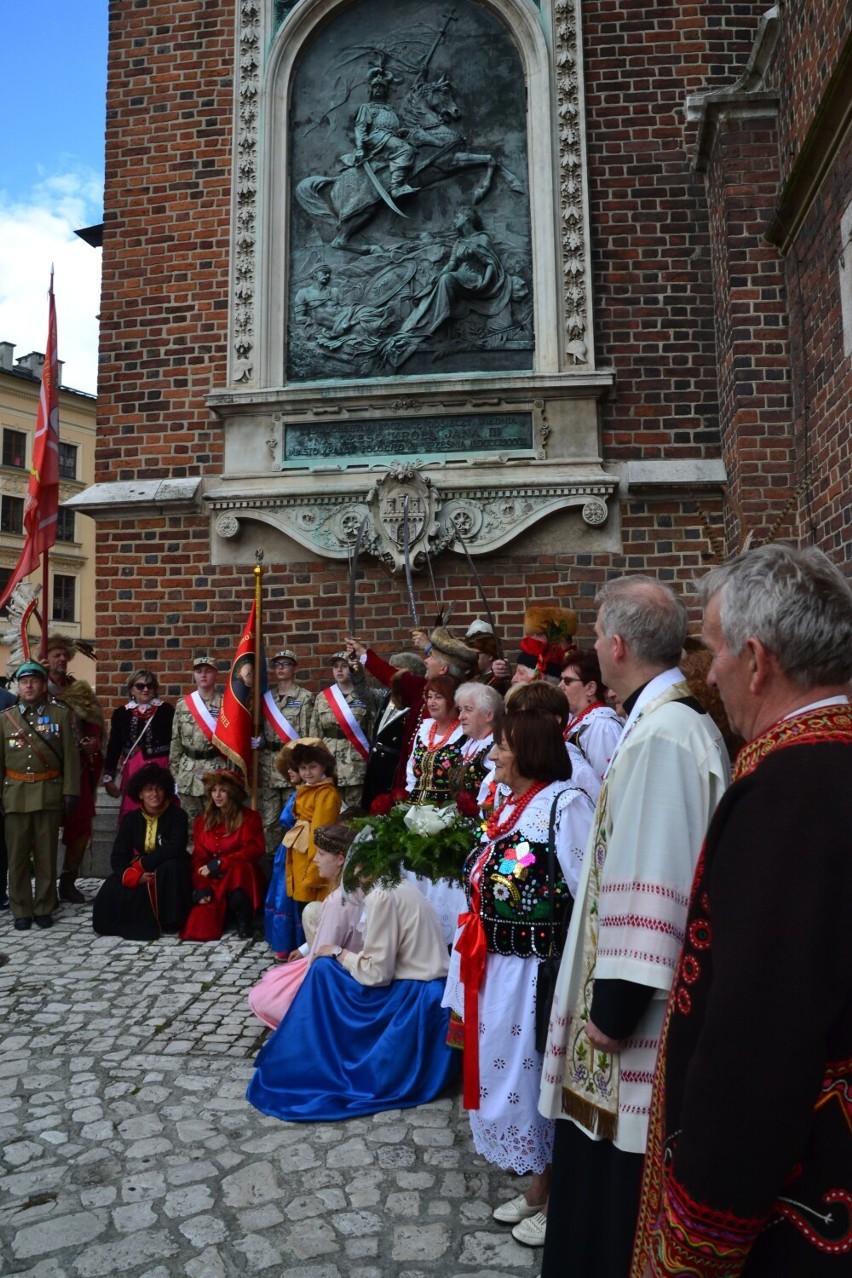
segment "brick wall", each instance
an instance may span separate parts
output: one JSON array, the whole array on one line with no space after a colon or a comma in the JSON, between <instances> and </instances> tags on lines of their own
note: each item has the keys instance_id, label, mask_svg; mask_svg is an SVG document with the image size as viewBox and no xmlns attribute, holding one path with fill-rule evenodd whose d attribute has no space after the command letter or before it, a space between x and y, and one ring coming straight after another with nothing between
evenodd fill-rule
<instances>
[{"instance_id":1,"label":"brick wall","mask_svg":"<svg viewBox=\"0 0 852 1278\"><path fill-rule=\"evenodd\" d=\"M786 179L808 135L830 80L836 69L843 50L852 35L852 11L847 0L785 0L781 12L781 31L777 78L784 88L781 113L781 182Z\"/></svg>"},{"instance_id":2,"label":"brick wall","mask_svg":"<svg viewBox=\"0 0 852 1278\"><path fill-rule=\"evenodd\" d=\"M797 535L798 510L795 495L796 453L792 425L789 338L784 263L778 250L764 240L773 213L777 192L777 131L773 118L731 118L721 120L706 178L707 199L710 210L723 451L730 484L727 525L728 545L735 550L749 533L762 542L774 528L783 536Z\"/></svg>"},{"instance_id":3,"label":"brick wall","mask_svg":"<svg viewBox=\"0 0 852 1278\"><path fill-rule=\"evenodd\" d=\"M594 295L597 362L616 368L618 393L603 406L604 449L610 459L715 456L719 450L718 401L707 207L701 179L691 171L693 132L684 119L687 95L728 84L745 66L762 4L644 4L591 0L583 5L584 58L595 276Z\"/></svg>"},{"instance_id":4,"label":"brick wall","mask_svg":"<svg viewBox=\"0 0 852 1278\"><path fill-rule=\"evenodd\" d=\"M852 471L852 360L844 354L838 262L851 248L840 243L840 215L852 199L852 139L848 139L822 184L817 199L785 259L786 279L790 301L794 420L797 445L797 475L808 478L801 491L801 536L826 550L839 563L852 567L852 503L850 499L850 475Z\"/></svg>"}]
</instances>

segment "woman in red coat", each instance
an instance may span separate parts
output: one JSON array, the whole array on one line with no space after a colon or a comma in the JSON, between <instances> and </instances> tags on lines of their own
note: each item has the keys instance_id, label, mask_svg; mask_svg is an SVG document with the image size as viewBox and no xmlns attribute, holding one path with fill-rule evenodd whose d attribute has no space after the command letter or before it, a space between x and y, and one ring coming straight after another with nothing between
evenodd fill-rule
<instances>
[{"instance_id":1,"label":"woman in red coat","mask_svg":"<svg viewBox=\"0 0 852 1278\"><path fill-rule=\"evenodd\" d=\"M235 917L239 938L252 939L254 914L264 901L265 885L258 863L266 851L262 819L259 813L245 806L247 794L242 777L237 772L223 769L206 774L203 779L207 798L205 812L195 820L193 827L193 907L180 934L182 939L202 941L221 938L229 911Z\"/></svg>"}]
</instances>

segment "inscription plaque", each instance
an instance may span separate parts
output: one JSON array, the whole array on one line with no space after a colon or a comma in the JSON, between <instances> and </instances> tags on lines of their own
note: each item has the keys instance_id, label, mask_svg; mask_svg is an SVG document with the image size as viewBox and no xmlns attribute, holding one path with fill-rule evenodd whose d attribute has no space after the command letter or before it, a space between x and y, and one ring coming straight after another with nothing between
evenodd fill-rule
<instances>
[{"instance_id":1,"label":"inscription plaque","mask_svg":"<svg viewBox=\"0 0 852 1278\"><path fill-rule=\"evenodd\" d=\"M448 417L349 420L344 424L316 426L286 425L284 435L283 467L333 460L352 461L409 456L428 457L466 456L472 453L529 453L533 447L533 430L532 415L528 413L510 414L476 414Z\"/></svg>"}]
</instances>

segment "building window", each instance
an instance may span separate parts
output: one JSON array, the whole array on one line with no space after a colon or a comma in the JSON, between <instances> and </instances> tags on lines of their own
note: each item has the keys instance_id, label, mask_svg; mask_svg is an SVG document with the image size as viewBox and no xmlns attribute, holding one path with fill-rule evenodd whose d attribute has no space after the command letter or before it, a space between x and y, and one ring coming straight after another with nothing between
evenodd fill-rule
<instances>
[{"instance_id":1,"label":"building window","mask_svg":"<svg viewBox=\"0 0 852 1278\"><path fill-rule=\"evenodd\" d=\"M60 506L57 513L57 541L72 542L75 540L75 511Z\"/></svg>"},{"instance_id":2,"label":"building window","mask_svg":"<svg viewBox=\"0 0 852 1278\"><path fill-rule=\"evenodd\" d=\"M52 618L56 621L71 622L75 621L75 600L76 578L72 576L56 574L53 579Z\"/></svg>"},{"instance_id":3,"label":"building window","mask_svg":"<svg viewBox=\"0 0 852 1278\"><path fill-rule=\"evenodd\" d=\"M0 532L16 534L23 534L23 528L24 498L4 495L0 499Z\"/></svg>"},{"instance_id":4,"label":"building window","mask_svg":"<svg viewBox=\"0 0 852 1278\"><path fill-rule=\"evenodd\" d=\"M26 433L10 429L4 428L2 432L2 465L22 469L26 469Z\"/></svg>"},{"instance_id":5,"label":"building window","mask_svg":"<svg viewBox=\"0 0 852 1278\"><path fill-rule=\"evenodd\" d=\"M0 597L5 592L13 571L11 568L0 568ZM8 604L0 610L0 616L4 617L8 616Z\"/></svg>"},{"instance_id":6,"label":"building window","mask_svg":"<svg viewBox=\"0 0 852 1278\"><path fill-rule=\"evenodd\" d=\"M78 449L76 445L59 442L58 467L59 477L63 479L77 479L77 455Z\"/></svg>"}]
</instances>

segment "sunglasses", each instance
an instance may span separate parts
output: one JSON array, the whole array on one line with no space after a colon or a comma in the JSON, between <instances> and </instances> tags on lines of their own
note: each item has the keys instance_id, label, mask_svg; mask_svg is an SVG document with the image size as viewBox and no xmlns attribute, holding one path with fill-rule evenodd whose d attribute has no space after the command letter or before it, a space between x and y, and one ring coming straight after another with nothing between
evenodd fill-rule
<instances>
[{"instance_id":1,"label":"sunglasses","mask_svg":"<svg viewBox=\"0 0 852 1278\"><path fill-rule=\"evenodd\" d=\"M575 677L560 677L559 683L563 685L569 685L575 683L581 684L584 682L582 679Z\"/></svg>"},{"instance_id":2,"label":"sunglasses","mask_svg":"<svg viewBox=\"0 0 852 1278\"><path fill-rule=\"evenodd\" d=\"M146 682L138 682L133 685L136 690L153 690L156 686L155 684Z\"/></svg>"}]
</instances>

